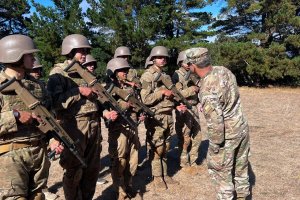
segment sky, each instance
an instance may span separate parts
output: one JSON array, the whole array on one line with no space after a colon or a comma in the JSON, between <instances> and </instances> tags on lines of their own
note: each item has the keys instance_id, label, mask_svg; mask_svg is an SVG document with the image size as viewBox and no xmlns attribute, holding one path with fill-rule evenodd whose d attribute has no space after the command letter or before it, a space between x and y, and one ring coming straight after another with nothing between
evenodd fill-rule
<instances>
[{"instance_id":1,"label":"sky","mask_svg":"<svg viewBox=\"0 0 300 200\"><path fill-rule=\"evenodd\" d=\"M218 17L217 16L219 13L221 8L225 6L226 6L226 2L223 0L218 0L217 2L209 6L204 7L206 8L201 9L201 11L210 12L212 13L214 17ZM52 1L48 0L33 0L36 2L41 4L45 6L54 6L54 3ZM86 1L84 0L81 4L83 11L85 11L87 9L88 5ZM33 11L34 10L30 11L33 12Z\"/></svg>"}]
</instances>

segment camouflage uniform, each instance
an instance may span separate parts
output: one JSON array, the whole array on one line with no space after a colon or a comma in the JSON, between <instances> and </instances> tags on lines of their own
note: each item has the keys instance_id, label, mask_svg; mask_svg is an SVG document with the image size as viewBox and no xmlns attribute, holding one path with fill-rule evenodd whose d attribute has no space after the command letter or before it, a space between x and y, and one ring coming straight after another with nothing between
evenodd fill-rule
<instances>
[{"instance_id":1,"label":"camouflage uniform","mask_svg":"<svg viewBox=\"0 0 300 200\"><path fill-rule=\"evenodd\" d=\"M47 157L46 143L45 136L36 126L36 124L24 124L17 122L13 113L13 109L30 112L26 105L22 101L14 92L4 92L0 94L0 107L1 111L0 126L0 199L36 199L34 200L44 199L44 195L42 193L42 189L46 188L49 171L50 163ZM37 80L30 76L27 76L27 78L20 81L29 92L33 94L36 98L42 102L49 102L49 97L45 92L43 85ZM0 84L4 82L6 79L2 72L0 75Z\"/></svg>"},{"instance_id":2,"label":"camouflage uniform","mask_svg":"<svg viewBox=\"0 0 300 200\"><path fill-rule=\"evenodd\" d=\"M184 113L181 113L176 110L176 122L175 127L176 133L178 137L178 144L180 156L180 163L181 167L192 165L196 165L197 157L198 159L198 150L200 146L202 138L200 132L199 115L195 116L196 115L189 111ZM172 78L174 83L176 83L176 87L192 106L193 111L198 114L197 103L198 105L198 97L194 89L190 86L195 86L195 83L192 82L190 76L196 76L193 74L189 73L182 67L175 71Z\"/></svg>"},{"instance_id":3,"label":"camouflage uniform","mask_svg":"<svg viewBox=\"0 0 300 200\"><path fill-rule=\"evenodd\" d=\"M130 127L127 123L122 117L118 117L116 121L110 122L108 126L108 139L109 147L108 151L111 158L111 172L113 181L113 185L116 191L122 196L126 196L128 192L132 189L132 178L136 173L137 168L138 164L138 151L140 147L140 143L137 131L137 129ZM111 91L111 95L117 100L119 104L122 109L126 110L127 117L133 118L133 121L137 122L137 117L136 112L131 108L127 109L126 104L128 103L120 99L114 89ZM126 91L131 92L131 87L123 86L115 82L115 87Z\"/></svg>"},{"instance_id":4,"label":"camouflage uniform","mask_svg":"<svg viewBox=\"0 0 300 200\"><path fill-rule=\"evenodd\" d=\"M249 195L248 159L250 147L249 140L248 123L242 112L242 110L238 88L235 76L227 68L220 66L214 66L210 72L205 77L201 78L199 97L207 123L208 127L209 148L208 153L208 166L209 172L217 189L217 199L234 199L234 190L237 194L237 197L244 198ZM216 145L221 147L220 149L216 149Z\"/></svg>"},{"instance_id":5,"label":"camouflage uniform","mask_svg":"<svg viewBox=\"0 0 300 200\"><path fill-rule=\"evenodd\" d=\"M155 154L151 163L152 169L152 176L157 177L162 177L167 176L167 153L170 147L170 136L173 131L173 124L172 111L174 108L174 103L172 100L168 99L162 94L161 90L166 89L162 82L156 82L155 79L160 72L154 64L145 71L141 78L142 86L141 94L141 98L144 104L150 108L151 110L155 112L155 118L159 121L161 121L163 125L161 127L156 121L146 118L145 122L145 126L147 130L147 140L150 144L152 151Z\"/></svg>"},{"instance_id":6,"label":"camouflage uniform","mask_svg":"<svg viewBox=\"0 0 300 200\"><path fill-rule=\"evenodd\" d=\"M92 199L94 194L97 180L100 168L101 136L101 132L99 110L96 99L88 99L80 94L78 87L81 86L87 86L83 79L76 73L67 73L62 70L68 65L67 60L63 63L56 64L52 70L51 70L47 89L52 94L54 109L58 118L61 122L62 126L74 141L78 141L79 150L82 157L84 157L87 164L87 168L82 168L80 163L72 153L66 148L61 155L60 164L64 169L63 184L65 198L70 200L79 199Z\"/></svg>"}]
</instances>

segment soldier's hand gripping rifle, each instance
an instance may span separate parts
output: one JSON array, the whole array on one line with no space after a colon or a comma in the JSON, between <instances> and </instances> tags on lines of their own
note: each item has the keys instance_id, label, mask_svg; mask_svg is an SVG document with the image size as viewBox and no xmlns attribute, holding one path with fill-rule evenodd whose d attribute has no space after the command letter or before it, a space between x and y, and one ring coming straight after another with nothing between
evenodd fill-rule
<instances>
[{"instance_id":1,"label":"soldier's hand gripping rifle","mask_svg":"<svg viewBox=\"0 0 300 200\"><path fill-rule=\"evenodd\" d=\"M111 109L116 111L133 129L137 129L137 124L129 117L127 117L125 113L120 107L117 102L105 89L98 81L97 83L97 78L94 76L89 72L83 68L82 67L76 60L72 60L72 62L63 70L66 72L77 72L80 76L88 85L90 87L94 90L92 91L97 94L97 100L106 108L111 108Z\"/></svg>"},{"instance_id":2,"label":"soldier's hand gripping rifle","mask_svg":"<svg viewBox=\"0 0 300 200\"><path fill-rule=\"evenodd\" d=\"M199 116L192 110L192 106L185 98L177 89L175 85L173 84L172 80L161 73L157 73L159 74L155 77L154 82L158 82L161 81L165 87L169 90L171 90L174 96L176 101L179 102L183 103L195 116Z\"/></svg>"},{"instance_id":3,"label":"soldier's hand gripping rifle","mask_svg":"<svg viewBox=\"0 0 300 200\"><path fill-rule=\"evenodd\" d=\"M136 112L142 112L146 114L146 115L154 120L161 126L163 126L162 125L161 121L157 120L154 116L155 116L155 113L151 110L138 99L136 97L134 94L127 91L121 89L115 86L114 85L112 82L111 84L108 90L106 90L110 93L112 91L116 93L121 99L127 102L130 102L136 110Z\"/></svg>"},{"instance_id":4,"label":"soldier's hand gripping rifle","mask_svg":"<svg viewBox=\"0 0 300 200\"><path fill-rule=\"evenodd\" d=\"M75 143L60 125L52 115L28 90L14 77L5 83L0 86L0 91L4 92L7 91L14 91L20 98L24 103L40 120L38 120L39 124L37 127L44 133L51 133L54 137L60 141L63 146L70 150L73 155L79 160L83 167L87 167L87 166L84 160L80 155ZM50 157L54 155L55 151L50 153Z\"/></svg>"}]
</instances>

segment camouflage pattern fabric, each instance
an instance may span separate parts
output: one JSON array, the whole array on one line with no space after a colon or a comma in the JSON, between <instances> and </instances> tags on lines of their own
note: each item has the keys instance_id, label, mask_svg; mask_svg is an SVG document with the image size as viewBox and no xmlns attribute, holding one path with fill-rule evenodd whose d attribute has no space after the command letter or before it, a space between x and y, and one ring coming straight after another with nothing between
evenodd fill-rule
<instances>
[{"instance_id":1,"label":"camouflage pattern fabric","mask_svg":"<svg viewBox=\"0 0 300 200\"><path fill-rule=\"evenodd\" d=\"M83 199L92 199L94 194L97 180L100 168L100 162L101 142L102 140L101 133L99 108L96 99L88 99L85 97L80 95L78 87L81 86L87 86L83 79L76 73L67 73L62 70L68 65L67 60L63 63L56 64L52 70L51 70L47 88L53 99L54 110L62 126L74 141L79 141L78 145L80 146L79 152L85 159L88 168L82 168L78 160L67 150L63 151L60 162L61 166L64 168L63 185L66 200Z\"/></svg>"},{"instance_id":2,"label":"camouflage pattern fabric","mask_svg":"<svg viewBox=\"0 0 300 200\"><path fill-rule=\"evenodd\" d=\"M125 196L127 191L129 187L132 187L132 178L136 173L137 168L138 164L138 151L140 147L140 143L138 135L137 129L134 129L126 124L125 120L120 118L113 122L108 125L108 139L109 147L108 151L111 158L111 173L113 181L113 186L116 192ZM122 109L126 110L127 115L133 119L133 121L137 122L137 116L133 109L125 107L127 103L118 97L114 90L112 90L111 93L118 102ZM123 85L117 84L116 87L120 88L126 91L132 91L131 87Z\"/></svg>"},{"instance_id":3,"label":"camouflage pattern fabric","mask_svg":"<svg viewBox=\"0 0 300 200\"><path fill-rule=\"evenodd\" d=\"M7 92L3 93L0 93L0 107L1 111L0 124L0 145L8 145L12 143L25 142L31 142L36 145L32 146L29 145L26 147L2 153L0 156L0 199L14 199L18 198L29 199L44 199L42 193L42 189L46 188L50 164L50 163L46 156L46 144L43 140L45 135L33 124L25 125L17 122L13 114L13 109L21 111L30 111L27 107L17 95L13 92ZM25 88L29 90L36 98L42 102L50 99L42 88L40 82L29 76L21 81ZM4 82L6 78L1 72L0 77L0 83Z\"/></svg>"},{"instance_id":4,"label":"camouflage pattern fabric","mask_svg":"<svg viewBox=\"0 0 300 200\"><path fill-rule=\"evenodd\" d=\"M131 82L133 82L139 85L141 85L140 78L138 76L136 69L132 68L130 68L127 75L127 80Z\"/></svg>"},{"instance_id":5,"label":"camouflage pattern fabric","mask_svg":"<svg viewBox=\"0 0 300 200\"><path fill-rule=\"evenodd\" d=\"M176 118L175 129L178 139L178 143L180 158L180 163L181 167L195 165L198 158L200 144L202 139L200 131L199 115L194 117L194 114L190 111L183 113L176 111ZM195 85L188 76L188 71L181 67L177 70L176 70L172 77L173 82L176 84L176 87L189 102L193 107L193 112L198 113L197 105L198 103L198 97L192 86L196 86Z\"/></svg>"},{"instance_id":6,"label":"camouflage pattern fabric","mask_svg":"<svg viewBox=\"0 0 300 200\"><path fill-rule=\"evenodd\" d=\"M160 82L156 82L155 79L159 72L155 65L152 65L145 71L141 78L142 87L141 94L141 98L144 104L150 108L151 110L155 112L155 117L158 121L162 122L163 126L162 127L156 122L150 119L145 119L145 126L147 130L147 135L150 146L152 151L154 155L151 163L153 176L167 176L167 153L170 147L170 136L173 131L173 124L172 111L174 108L174 102L171 100L164 97L161 90L166 89L164 85Z\"/></svg>"},{"instance_id":7,"label":"camouflage pattern fabric","mask_svg":"<svg viewBox=\"0 0 300 200\"><path fill-rule=\"evenodd\" d=\"M233 199L235 191L238 197L245 197L249 195L249 182L248 167L249 163L248 159L250 147L249 142L249 134L247 121L243 114L238 88L235 77L229 70L221 66L213 66L211 71L201 79L199 96L201 104L203 108L203 112L207 122L208 128L209 149L208 156L208 164L209 172L216 186L217 195L217 199Z\"/></svg>"}]
</instances>

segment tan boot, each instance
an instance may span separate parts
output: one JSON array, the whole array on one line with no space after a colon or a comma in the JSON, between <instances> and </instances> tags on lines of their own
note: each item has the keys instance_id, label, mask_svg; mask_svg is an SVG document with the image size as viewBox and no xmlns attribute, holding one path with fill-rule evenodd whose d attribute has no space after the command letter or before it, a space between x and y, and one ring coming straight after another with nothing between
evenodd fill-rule
<instances>
[{"instance_id":1,"label":"tan boot","mask_svg":"<svg viewBox=\"0 0 300 200\"><path fill-rule=\"evenodd\" d=\"M179 185L179 182L173 179L172 177L168 176L164 176L164 180L167 185Z\"/></svg>"},{"instance_id":2,"label":"tan boot","mask_svg":"<svg viewBox=\"0 0 300 200\"><path fill-rule=\"evenodd\" d=\"M162 177L158 176L159 177L155 177L154 175L153 180L151 183L151 187L157 190L161 190L160 191L168 189L167 188L167 186L164 181Z\"/></svg>"},{"instance_id":3,"label":"tan boot","mask_svg":"<svg viewBox=\"0 0 300 200\"><path fill-rule=\"evenodd\" d=\"M127 197L126 193L120 192L119 191L118 200L125 200Z\"/></svg>"}]
</instances>

